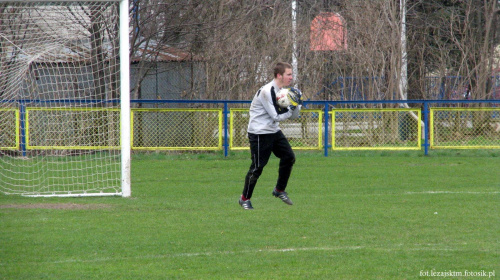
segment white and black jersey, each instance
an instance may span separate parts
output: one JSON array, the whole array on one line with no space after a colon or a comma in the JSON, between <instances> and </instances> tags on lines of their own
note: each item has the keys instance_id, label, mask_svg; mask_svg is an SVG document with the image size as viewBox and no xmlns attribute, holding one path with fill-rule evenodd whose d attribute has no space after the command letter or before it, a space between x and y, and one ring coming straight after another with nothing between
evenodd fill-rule
<instances>
[{"instance_id":1,"label":"white and black jersey","mask_svg":"<svg viewBox=\"0 0 500 280\"><path fill-rule=\"evenodd\" d=\"M250 118L247 130L250 144L250 149L252 162L245 178L245 182L242 195L242 199L247 200L251 198L258 179L272 154L276 155L280 160L278 174L278 179L275 186L276 190L284 192L287 186L288 182L295 160L295 155L288 141L279 126L279 122L291 118L297 117L300 110L300 105L293 110L279 107L276 101L276 95L280 89L274 80L259 89L252 101L250 108Z\"/></svg>"},{"instance_id":2,"label":"white and black jersey","mask_svg":"<svg viewBox=\"0 0 500 280\"><path fill-rule=\"evenodd\" d=\"M252 101L250 109L250 118L247 131L253 134L271 134L280 131L279 122L292 117L293 111L286 108L280 108L276 101L276 94L282 88L279 88L274 80L273 81L265 85L258 90Z\"/></svg>"}]
</instances>

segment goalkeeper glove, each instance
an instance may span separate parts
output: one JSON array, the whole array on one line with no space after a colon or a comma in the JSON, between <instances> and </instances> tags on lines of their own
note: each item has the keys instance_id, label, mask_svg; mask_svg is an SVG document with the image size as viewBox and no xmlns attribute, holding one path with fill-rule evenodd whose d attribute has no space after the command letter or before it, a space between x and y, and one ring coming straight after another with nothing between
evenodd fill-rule
<instances>
[{"instance_id":1,"label":"goalkeeper glove","mask_svg":"<svg viewBox=\"0 0 500 280\"><path fill-rule=\"evenodd\" d=\"M298 89L292 87L291 89L290 87L290 92L292 93L290 96L290 98L292 105L297 106L297 105L301 105L303 104L303 100L301 91Z\"/></svg>"}]
</instances>

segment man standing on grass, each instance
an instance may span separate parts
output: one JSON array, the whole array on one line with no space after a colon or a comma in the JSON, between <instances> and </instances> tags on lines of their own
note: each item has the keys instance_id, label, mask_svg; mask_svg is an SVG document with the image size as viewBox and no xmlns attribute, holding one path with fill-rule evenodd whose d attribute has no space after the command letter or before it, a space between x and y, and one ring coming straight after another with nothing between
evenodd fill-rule
<instances>
[{"instance_id":1,"label":"man standing on grass","mask_svg":"<svg viewBox=\"0 0 500 280\"><path fill-rule=\"evenodd\" d=\"M250 118L247 130L250 144L251 158L252 162L248 172L245 178L244 188L239 203L244 209L253 209L250 199L257 182L272 153L280 159L278 180L274 189L272 195L279 198L287 204L292 205L293 204L285 191L295 160L295 156L287 139L284 135L279 126L279 122L291 118L297 118L300 111L302 101L300 91L293 89L297 94L295 102L296 106L291 105L287 108L282 108L277 104L276 97L277 93L283 88L291 85L293 79L292 66L287 63L279 62L274 68L274 80L260 88L254 97L250 107Z\"/></svg>"}]
</instances>

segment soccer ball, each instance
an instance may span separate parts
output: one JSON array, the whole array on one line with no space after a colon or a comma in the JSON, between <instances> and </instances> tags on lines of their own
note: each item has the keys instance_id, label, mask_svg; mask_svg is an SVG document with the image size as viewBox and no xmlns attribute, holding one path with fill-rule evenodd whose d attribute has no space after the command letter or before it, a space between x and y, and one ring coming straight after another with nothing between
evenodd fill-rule
<instances>
[{"instance_id":1,"label":"soccer ball","mask_svg":"<svg viewBox=\"0 0 500 280\"><path fill-rule=\"evenodd\" d=\"M292 94L289 88L282 88L276 95L276 101L279 107L284 108L286 108L291 105L290 93L291 94Z\"/></svg>"}]
</instances>

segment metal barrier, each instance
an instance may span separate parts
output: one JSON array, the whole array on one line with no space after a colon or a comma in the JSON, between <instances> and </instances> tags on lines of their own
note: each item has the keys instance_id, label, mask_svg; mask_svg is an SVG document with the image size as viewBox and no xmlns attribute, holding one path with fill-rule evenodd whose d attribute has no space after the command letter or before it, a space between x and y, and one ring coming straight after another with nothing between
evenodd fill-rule
<instances>
[{"instance_id":1,"label":"metal barrier","mask_svg":"<svg viewBox=\"0 0 500 280\"><path fill-rule=\"evenodd\" d=\"M19 109L15 108L10 109L0 109L0 120L5 120L0 126L0 150L4 149L5 150L18 150L20 147L20 141L19 137L20 135L19 126L20 128L19 122L20 116Z\"/></svg>"},{"instance_id":2,"label":"metal barrier","mask_svg":"<svg viewBox=\"0 0 500 280\"><path fill-rule=\"evenodd\" d=\"M335 109L331 112L334 117L332 129L332 150L375 150L379 149L402 150L421 150L421 114L420 109Z\"/></svg>"},{"instance_id":3,"label":"metal barrier","mask_svg":"<svg viewBox=\"0 0 500 280\"><path fill-rule=\"evenodd\" d=\"M25 135L26 140L23 144L27 150L77 150L120 149L120 139L119 135L120 127L120 109L98 108L40 108L26 107L26 131Z\"/></svg>"},{"instance_id":4,"label":"metal barrier","mask_svg":"<svg viewBox=\"0 0 500 280\"><path fill-rule=\"evenodd\" d=\"M131 112L131 141L133 150L218 150L222 149L222 109L132 109Z\"/></svg>"},{"instance_id":5,"label":"metal barrier","mask_svg":"<svg viewBox=\"0 0 500 280\"><path fill-rule=\"evenodd\" d=\"M300 119L283 121L281 127L294 149L313 150L323 150L326 157L331 150L423 150L427 156L429 149L500 149L500 100L409 100L402 104L400 100L389 101L305 101ZM131 111L131 141L133 150L223 150L226 157L229 150L249 149L246 131L250 101L180 100L131 100L134 107ZM27 150L118 149L120 145L117 125L119 125L119 111L114 104L108 108L82 108L78 100L50 101L23 100L10 103L9 108L1 108L0 115L3 123L0 129L0 150L17 150L25 154ZM56 103L75 103L74 108L59 108Z\"/></svg>"},{"instance_id":6,"label":"metal barrier","mask_svg":"<svg viewBox=\"0 0 500 280\"><path fill-rule=\"evenodd\" d=\"M321 150L323 142L322 141L322 131L323 127L322 122L322 110L311 110L305 109L301 111L299 119L285 121L280 123L281 129L294 149L303 150ZM247 127L249 119L249 109L230 109L229 148L233 150L249 149L249 143L247 135Z\"/></svg>"},{"instance_id":7,"label":"metal barrier","mask_svg":"<svg viewBox=\"0 0 500 280\"><path fill-rule=\"evenodd\" d=\"M430 108L430 147L434 149L496 149L500 148L499 134L500 134L500 108Z\"/></svg>"}]
</instances>

